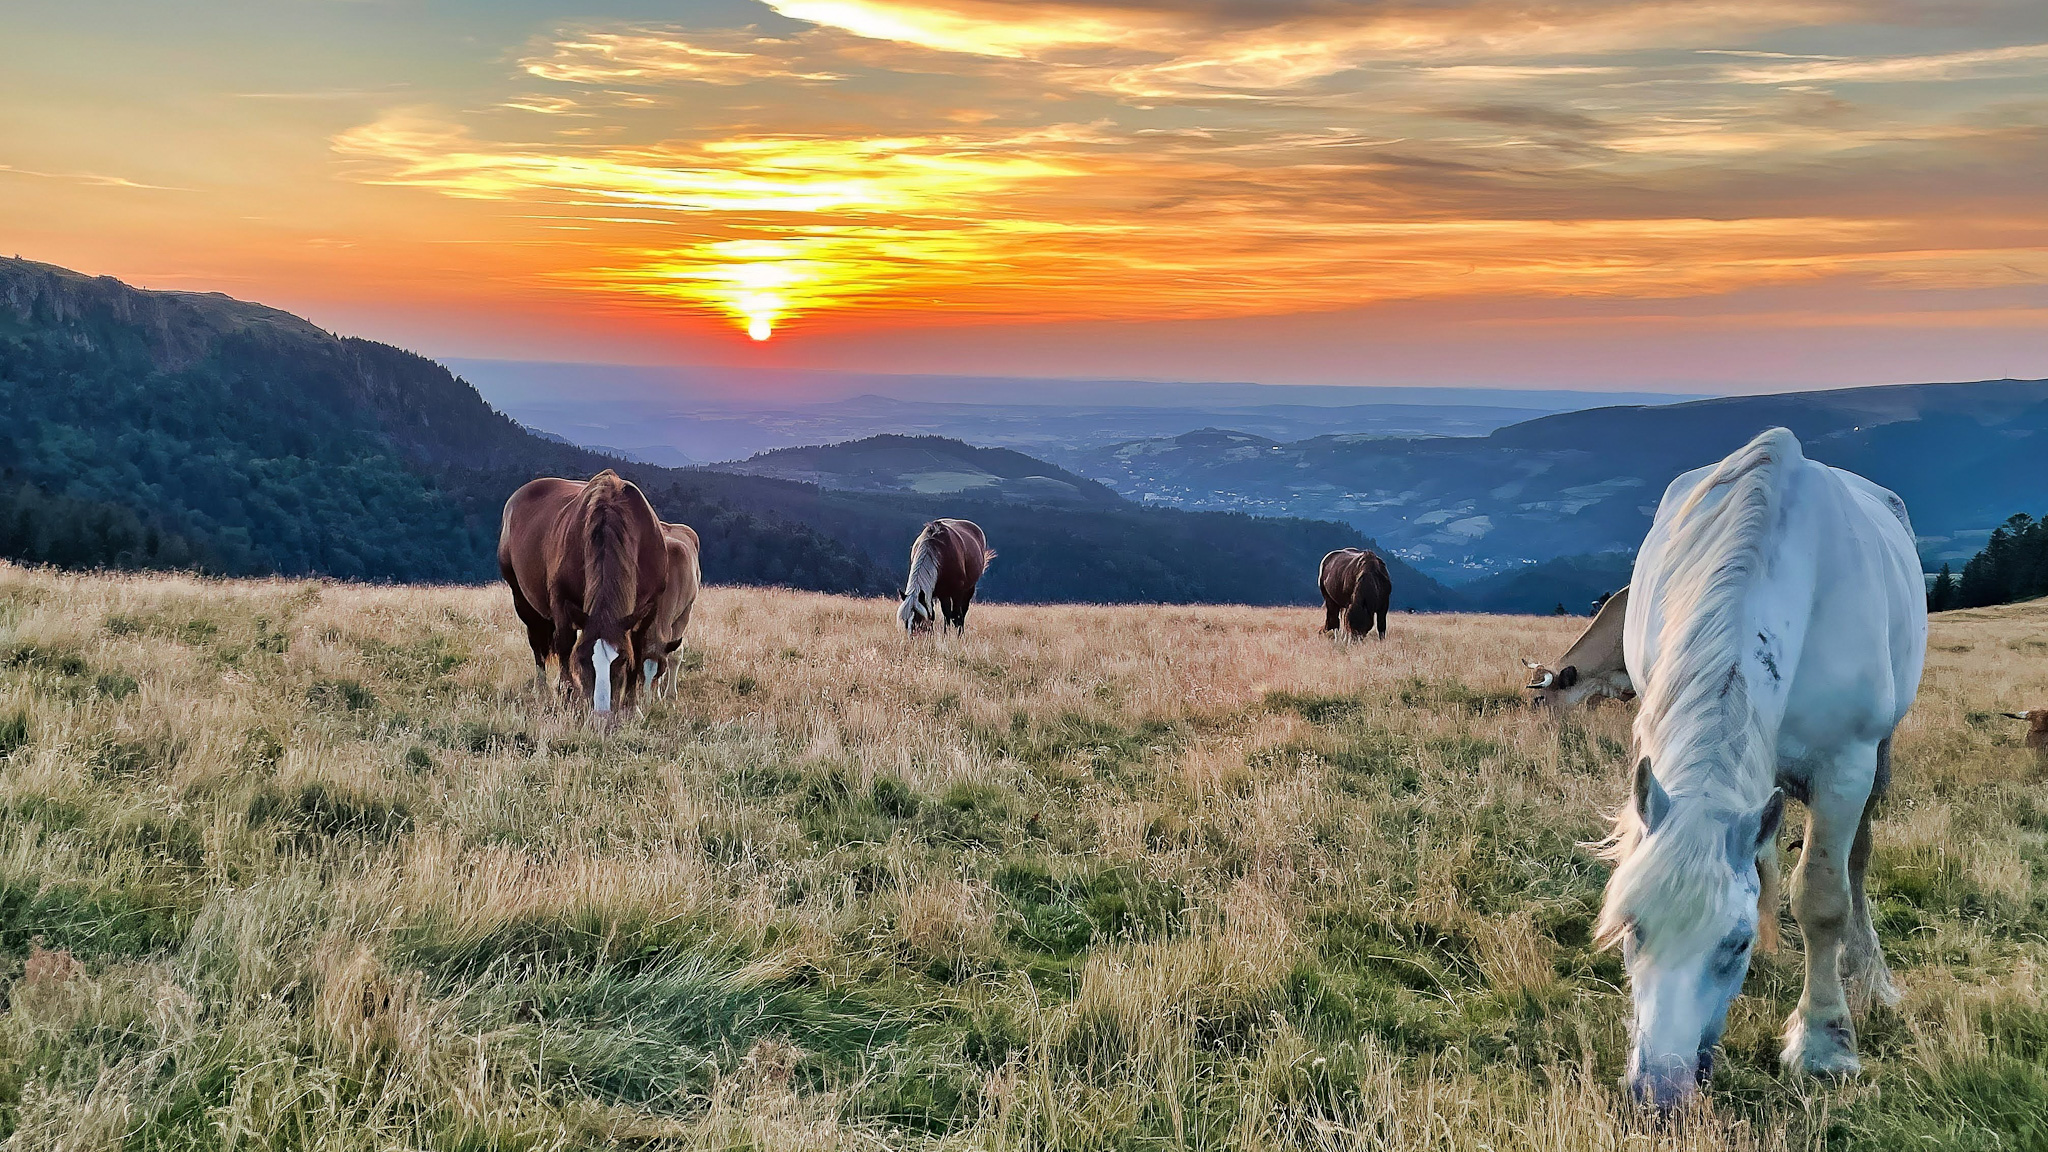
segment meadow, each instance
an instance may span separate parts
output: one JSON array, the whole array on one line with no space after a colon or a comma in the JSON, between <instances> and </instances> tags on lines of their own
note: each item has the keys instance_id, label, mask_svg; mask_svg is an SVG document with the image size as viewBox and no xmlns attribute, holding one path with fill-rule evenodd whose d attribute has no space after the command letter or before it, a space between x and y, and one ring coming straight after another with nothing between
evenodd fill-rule
<instances>
[{"instance_id":1,"label":"meadow","mask_svg":"<svg viewBox=\"0 0 2048 1152\"><path fill-rule=\"evenodd\" d=\"M6 1149L1167 1149L2048 1149L2048 782L1999 711L2048 705L2048 602L1939 615L1921 700L1902 730L1871 876L1880 932L1905 999L1862 1020L1863 1079L1831 1086L1780 1075L1776 1033L1799 992L1798 936L1759 960L1735 1009L1710 1104L1659 1127L1618 1093L1628 1006L1620 958L1589 941L1606 869L1590 849L1627 782L1629 706L1547 717L1524 707L1518 656L1559 653L1583 620L1397 614L1385 643L1329 644L1312 609L975 606L965 638L904 638L886 601L726 586L705 591L675 692L610 725L534 692L530 659L503 589L59 574L0 565L0 1126Z\"/></svg>"}]
</instances>

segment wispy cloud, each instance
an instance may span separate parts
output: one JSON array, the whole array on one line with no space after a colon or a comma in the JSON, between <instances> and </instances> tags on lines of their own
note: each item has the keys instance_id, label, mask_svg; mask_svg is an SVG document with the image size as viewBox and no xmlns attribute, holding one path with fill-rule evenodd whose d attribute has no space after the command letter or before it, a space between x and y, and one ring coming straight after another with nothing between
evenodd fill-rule
<instances>
[{"instance_id":1,"label":"wispy cloud","mask_svg":"<svg viewBox=\"0 0 2048 1152\"><path fill-rule=\"evenodd\" d=\"M1729 81L1753 84L1942 82L1970 79L2041 77L2048 68L2048 43L2043 43L1924 55L1877 57L1791 59L1792 62L1764 67L1734 68L1724 74Z\"/></svg>"},{"instance_id":2,"label":"wispy cloud","mask_svg":"<svg viewBox=\"0 0 2048 1152\"><path fill-rule=\"evenodd\" d=\"M841 73L804 65L803 58L820 53L814 37L777 40L746 30L685 33L676 30L637 29L622 31L593 31L557 40L520 60L521 67L532 76L559 82L586 84L656 85L683 82L734 85L766 80L828 82L845 78Z\"/></svg>"},{"instance_id":3,"label":"wispy cloud","mask_svg":"<svg viewBox=\"0 0 2048 1152\"><path fill-rule=\"evenodd\" d=\"M140 182L125 177L87 172L48 172L0 164L0 173L43 179L63 181L95 186L151 190L190 191L182 188Z\"/></svg>"}]
</instances>

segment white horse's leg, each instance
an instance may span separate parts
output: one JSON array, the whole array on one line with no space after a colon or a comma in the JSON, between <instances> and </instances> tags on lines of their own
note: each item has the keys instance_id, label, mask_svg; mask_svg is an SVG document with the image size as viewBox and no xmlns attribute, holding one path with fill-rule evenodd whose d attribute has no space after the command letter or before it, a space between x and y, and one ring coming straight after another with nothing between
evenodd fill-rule
<instances>
[{"instance_id":1,"label":"white horse's leg","mask_svg":"<svg viewBox=\"0 0 2048 1152\"><path fill-rule=\"evenodd\" d=\"M1851 934L1854 909L1850 880L1850 860L1874 776L1876 746L1862 745L1849 754L1814 766L1804 846L1793 880L1792 909L1804 937L1806 960L1804 989L1797 1011L1787 1020L1782 1061L1789 1068L1821 1076L1849 1076L1859 1072L1854 1029L1842 977L1842 959Z\"/></svg>"},{"instance_id":2,"label":"white horse's leg","mask_svg":"<svg viewBox=\"0 0 2048 1152\"><path fill-rule=\"evenodd\" d=\"M1879 745L1878 785L1865 804L1849 856L1848 875L1852 907L1843 961L1844 976L1848 982L1848 997L1853 1011L1866 1011L1874 1002L1890 1006L1899 1003L1900 995L1892 981L1871 916L1865 885L1866 873L1872 849L1871 819L1889 772L1889 739Z\"/></svg>"}]
</instances>

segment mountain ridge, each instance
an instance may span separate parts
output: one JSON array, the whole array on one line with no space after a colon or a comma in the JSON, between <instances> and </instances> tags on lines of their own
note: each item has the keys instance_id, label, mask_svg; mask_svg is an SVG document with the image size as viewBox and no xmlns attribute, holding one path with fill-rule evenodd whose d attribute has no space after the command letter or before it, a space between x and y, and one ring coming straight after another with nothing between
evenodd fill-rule
<instances>
[{"instance_id":1,"label":"mountain ridge","mask_svg":"<svg viewBox=\"0 0 2048 1152\"><path fill-rule=\"evenodd\" d=\"M363 580L492 580L498 510L513 488L538 474L587 475L609 466L641 485L664 518L689 522L704 536L708 578L878 595L892 591L916 527L942 513L984 519L1006 559L984 586L990 596L1018 600L1307 602L1314 596L1314 564L1324 550L1362 542L1357 531L1335 523L1142 509L1117 500L1051 512L1036 506L908 495L836 492L787 480L632 463L538 436L484 402L473 387L432 360L374 341L332 335L291 314L212 293L159 293L20 259L0 261L0 399L18 418L0 433L0 482L41 495L21 508L96 508L108 538L185 542L196 566L226 573L324 574ZM1403 572L1406 607L1449 607L1445 590L1419 573ZM142 545L88 562L146 567L156 562ZM40 544L26 559L48 559L62 550ZM20 539L46 540L47 518Z\"/></svg>"},{"instance_id":2,"label":"mountain ridge","mask_svg":"<svg viewBox=\"0 0 2048 1152\"><path fill-rule=\"evenodd\" d=\"M1393 438L1332 435L1282 443L1221 430L1125 443L1059 457L1064 466L1110 485L1126 496L1166 506L1271 511L1337 518L1373 535L1398 555L1447 580L1483 578L1534 561L1635 549L1665 485L1680 472L1715 461L1767 426L1791 427L1813 458L1863 474L1907 499L1928 567L1968 557L2012 511L2047 506L2048 381L2002 380L1718 398L1661 406L1618 406L1542 416L1475 437Z\"/></svg>"}]
</instances>

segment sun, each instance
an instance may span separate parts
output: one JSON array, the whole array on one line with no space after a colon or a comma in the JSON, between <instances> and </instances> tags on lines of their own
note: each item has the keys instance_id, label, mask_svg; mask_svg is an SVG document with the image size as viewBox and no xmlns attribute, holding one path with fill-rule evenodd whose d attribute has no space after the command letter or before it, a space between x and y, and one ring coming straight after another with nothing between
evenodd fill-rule
<instances>
[{"instance_id":1,"label":"sun","mask_svg":"<svg viewBox=\"0 0 2048 1152\"><path fill-rule=\"evenodd\" d=\"M759 342L768 340L773 332L773 326L772 319L767 316L757 315L749 318L747 325L747 334L755 341Z\"/></svg>"}]
</instances>

